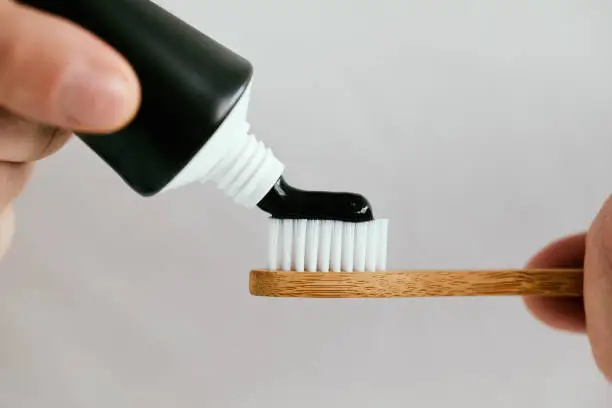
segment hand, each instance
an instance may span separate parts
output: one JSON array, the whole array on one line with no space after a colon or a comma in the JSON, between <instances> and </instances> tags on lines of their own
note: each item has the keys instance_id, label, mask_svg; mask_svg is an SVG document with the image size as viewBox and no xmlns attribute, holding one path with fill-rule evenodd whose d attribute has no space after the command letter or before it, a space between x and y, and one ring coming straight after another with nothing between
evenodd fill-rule
<instances>
[{"instance_id":1,"label":"hand","mask_svg":"<svg viewBox=\"0 0 612 408\"><path fill-rule=\"evenodd\" d=\"M546 324L556 329L579 333L583 332L588 335L596 362L599 368L609 381L612 382L612 197L603 206L587 233L568 237L552 243L534 256L527 266L534 268L563 267L584 267L584 298L544 298L534 297L525 299L526 305L535 317Z\"/></svg>"},{"instance_id":2,"label":"hand","mask_svg":"<svg viewBox=\"0 0 612 408\"><path fill-rule=\"evenodd\" d=\"M131 120L140 103L140 91L137 77L128 63L116 51L88 32L69 22L14 3L8 0L0 0L0 257L4 254L9 246L14 230L14 219L11 203L21 192L31 173L34 162L55 152L66 143L73 131L96 132L109 132L122 127Z\"/></svg>"}]
</instances>

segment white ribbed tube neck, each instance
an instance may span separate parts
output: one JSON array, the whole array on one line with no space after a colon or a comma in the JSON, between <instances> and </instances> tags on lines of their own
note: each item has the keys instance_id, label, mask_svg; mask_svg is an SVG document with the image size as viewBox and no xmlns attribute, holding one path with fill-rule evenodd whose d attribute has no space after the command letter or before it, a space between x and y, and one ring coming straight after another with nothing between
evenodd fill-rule
<instances>
[{"instance_id":1,"label":"white ribbed tube neck","mask_svg":"<svg viewBox=\"0 0 612 408\"><path fill-rule=\"evenodd\" d=\"M269 148L262 142L257 140L254 135L248 133L248 125L246 124L241 137L237 138L228 152L213 170L211 178L220 190L238 204L247 207L254 207L270 190L282 174L284 167Z\"/></svg>"},{"instance_id":2,"label":"white ribbed tube neck","mask_svg":"<svg viewBox=\"0 0 612 408\"><path fill-rule=\"evenodd\" d=\"M250 125L246 119L250 97L251 85L249 85L240 99L224 121L213 135L183 170L164 190L170 190L186 184L198 181L204 183L212 180L222 192L236 203L248 208L255 207L259 202L270 190L283 173L284 166L272 151L250 133Z\"/></svg>"}]
</instances>

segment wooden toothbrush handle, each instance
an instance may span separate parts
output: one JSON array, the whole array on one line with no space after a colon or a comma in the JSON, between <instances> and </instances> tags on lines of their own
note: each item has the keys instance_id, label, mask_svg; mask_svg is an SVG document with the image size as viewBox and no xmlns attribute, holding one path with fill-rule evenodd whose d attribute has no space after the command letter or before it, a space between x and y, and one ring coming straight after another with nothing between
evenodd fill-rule
<instances>
[{"instance_id":1,"label":"wooden toothbrush handle","mask_svg":"<svg viewBox=\"0 0 612 408\"><path fill-rule=\"evenodd\" d=\"M433 271L396 271L369 273L305 272L281 272L262 270L253 270L250 274L250 293L255 296L304 298L388 298L421 297L476 296L581 296L583 287L583 269L517 269L513 270Z\"/></svg>"}]
</instances>

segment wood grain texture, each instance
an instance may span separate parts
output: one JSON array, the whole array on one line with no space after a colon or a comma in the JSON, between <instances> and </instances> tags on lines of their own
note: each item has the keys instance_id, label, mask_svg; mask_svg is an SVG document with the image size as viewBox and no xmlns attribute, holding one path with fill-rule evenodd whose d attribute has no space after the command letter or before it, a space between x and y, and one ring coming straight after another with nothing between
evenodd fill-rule
<instances>
[{"instance_id":1,"label":"wood grain texture","mask_svg":"<svg viewBox=\"0 0 612 408\"><path fill-rule=\"evenodd\" d=\"M263 270L251 270L249 287L251 295L272 297L315 298L381 298L416 297L481 296L581 296L583 287L583 269L519 269L515 270L429 271L396 271L369 273L359 273L279 272Z\"/></svg>"}]
</instances>

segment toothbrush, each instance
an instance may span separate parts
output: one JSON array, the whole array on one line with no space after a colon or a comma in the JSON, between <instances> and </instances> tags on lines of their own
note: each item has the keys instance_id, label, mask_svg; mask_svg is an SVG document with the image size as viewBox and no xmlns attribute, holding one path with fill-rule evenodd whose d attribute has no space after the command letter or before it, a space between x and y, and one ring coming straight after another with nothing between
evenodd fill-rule
<instances>
[{"instance_id":1,"label":"toothbrush","mask_svg":"<svg viewBox=\"0 0 612 408\"><path fill-rule=\"evenodd\" d=\"M260 208L267 210L273 215L269 221L267 269L250 271L249 291L253 296L322 298L387 298L410 297L487 296L578 296L582 294L583 271L579 269L536 269L452 271L386 271L388 219L374 219L371 207L364 197L356 195L345 195L334 204L345 204L338 207L324 207L335 202L329 193L306 193L289 186L282 178L260 204ZM315 214L327 219L313 219Z\"/></svg>"},{"instance_id":2,"label":"toothbrush","mask_svg":"<svg viewBox=\"0 0 612 408\"><path fill-rule=\"evenodd\" d=\"M581 296L583 291L583 269L517 269L513 270L435 271L396 271L365 273L304 272L259 270L251 270L249 288L253 296L305 298L398 298L431 297L486 296L554 296L574 297Z\"/></svg>"}]
</instances>

